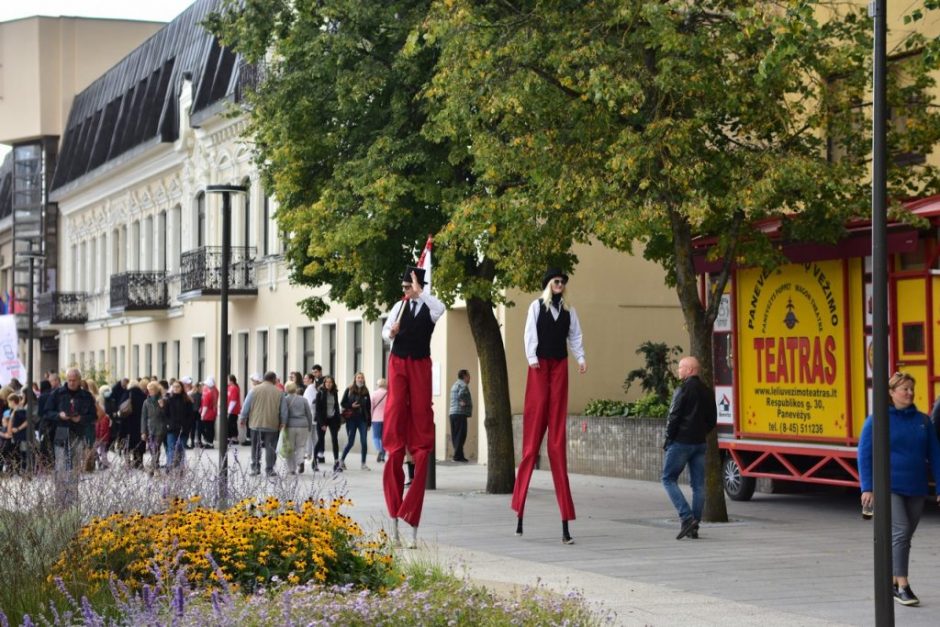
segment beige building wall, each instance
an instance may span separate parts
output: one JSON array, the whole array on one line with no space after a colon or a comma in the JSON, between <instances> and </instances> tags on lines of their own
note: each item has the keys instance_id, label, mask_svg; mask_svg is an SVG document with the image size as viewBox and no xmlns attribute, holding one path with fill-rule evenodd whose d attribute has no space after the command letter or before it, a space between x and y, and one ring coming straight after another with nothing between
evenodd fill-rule
<instances>
[{"instance_id":1,"label":"beige building wall","mask_svg":"<svg viewBox=\"0 0 940 627\"><path fill-rule=\"evenodd\" d=\"M60 364L107 370L110 376L219 376L220 308L219 300L179 301L179 253L195 248L196 196L208 184L249 182L252 208L248 244L262 249L263 223L259 209L265 199L247 149L238 136L244 123L221 116L197 130L181 123L182 136L175 144L156 147L71 190L59 193L61 291L89 291L88 324L60 330ZM258 295L230 300L231 368L245 391L245 375L273 368L281 377L317 362L334 375L340 388L350 384L358 362L371 387L383 373L382 321L365 321L361 314L335 303L321 319L311 322L296 305L315 291L290 285L273 221L268 224L270 256L259 256L254 272ZM597 245L577 249L581 262L572 275L571 295L583 323L589 372L582 377L572 367L570 409L579 413L590 398L625 398L621 386L626 371L641 364L635 347L646 338L686 344L674 293L663 286L663 272L653 264ZM433 397L439 458L450 456L449 391L459 368L468 368L473 376L474 414L470 424L467 451L469 457L486 462L485 411L476 352L464 306L458 302L439 322L432 341ZM169 269L171 308L151 316L110 314L110 276L124 271L162 268L164 255ZM516 306L497 310L506 338L513 413L522 411L526 366L522 345L525 309L535 294L512 294ZM221 245L221 197L211 194L207 200L207 244ZM236 198L233 203L233 246L244 244L244 203ZM267 361L263 356L263 337L267 344Z\"/></svg>"},{"instance_id":2,"label":"beige building wall","mask_svg":"<svg viewBox=\"0 0 940 627\"><path fill-rule=\"evenodd\" d=\"M73 97L150 36L163 27L163 23L153 22L65 17L42 17L38 16L0 23L0 141L10 144L44 135L61 135L65 126Z\"/></svg>"}]
</instances>

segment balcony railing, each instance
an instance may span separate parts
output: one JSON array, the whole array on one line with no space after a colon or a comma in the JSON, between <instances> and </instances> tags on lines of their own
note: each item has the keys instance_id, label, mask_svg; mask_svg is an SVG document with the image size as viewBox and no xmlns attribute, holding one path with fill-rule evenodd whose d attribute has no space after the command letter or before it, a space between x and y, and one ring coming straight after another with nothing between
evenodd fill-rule
<instances>
[{"instance_id":1,"label":"balcony railing","mask_svg":"<svg viewBox=\"0 0 940 627\"><path fill-rule=\"evenodd\" d=\"M147 311L167 309L169 304L167 285L167 273L163 271L131 271L110 276L110 312L119 313L134 311Z\"/></svg>"},{"instance_id":2,"label":"balcony railing","mask_svg":"<svg viewBox=\"0 0 940 627\"><path fill-rule=\"evenodd\" d=\"M212 296L221 294L222 247L203 247L181 254L181 285L180 290L182 299L198 296ZM231 295L257 295L257 287L254 264L255 247L232 247L230 253L228 289Z\"/></svg>"},{"instance_id":3,"label":"balcony railing","mask_svg":"<svg viewBox=\"0 0 940 627\"><path fill-rule=\"evenodd\" d=\"M39 295L36 300L37 322L40 326L58 326L81 325L88 321L86 305L87 293L83 292L48 292Z\"/></svg>"}]
</instances>

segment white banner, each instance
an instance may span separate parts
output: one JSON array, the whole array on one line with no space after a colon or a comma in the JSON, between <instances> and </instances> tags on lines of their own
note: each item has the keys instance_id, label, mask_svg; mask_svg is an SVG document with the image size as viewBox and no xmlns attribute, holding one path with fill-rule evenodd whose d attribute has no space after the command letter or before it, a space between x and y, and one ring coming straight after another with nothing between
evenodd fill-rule
<instances>
[{"instance_id":1,"label":"white banner","mask_svg":"<svg viewBox=\"0 0 940 627\"><path fill-rule=\"evenodd\" d=\"M17 348L19 343L15 315L0 315L0 385L6 386L12 378L17 378L21 383L25 383L25 368L18 356Z\"/></svg>"}]
</instances>

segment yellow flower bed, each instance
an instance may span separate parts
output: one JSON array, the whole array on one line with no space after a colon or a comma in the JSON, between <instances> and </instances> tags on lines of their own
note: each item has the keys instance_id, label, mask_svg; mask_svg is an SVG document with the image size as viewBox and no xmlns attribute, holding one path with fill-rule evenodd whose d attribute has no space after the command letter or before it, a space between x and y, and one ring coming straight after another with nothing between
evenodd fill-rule
<instances>
[{"instance_id":1,"label":"yellow flower bed","mask_svg":"<svg viewBox=\"0 0 940 627\"><path fill-rule=\"evenodd\" d=\"M187 501L177 498L170 503L166 512L146 516L121 512L87 523L51 570L50 579L60 577L67 582L84 583L94 588L106 584L112 578L122 581L134 591L145 583L155 583L159 572L171 577L171 571L185 566L185 576L193 587L217 588L223 576L231 588L249 591L269 583L274 577L293 584L312 581L325 584L355 584L377 589L389 583L392 558L384 534L375 540L366 540L362 530L352 519L340 512L341 507L351 502L339 498L326 505L325 501L281 502L272 497L265 500L247 499L224 511L200 506L198 496Z\"/></svg>"}]
</instances>

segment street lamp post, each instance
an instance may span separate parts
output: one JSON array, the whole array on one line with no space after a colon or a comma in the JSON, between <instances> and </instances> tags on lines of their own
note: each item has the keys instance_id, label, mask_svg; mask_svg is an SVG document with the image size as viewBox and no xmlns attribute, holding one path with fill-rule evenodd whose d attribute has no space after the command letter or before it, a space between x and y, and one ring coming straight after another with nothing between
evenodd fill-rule
<instances>
[{"instance_id":1,"label":"street lamp post","mask_svg":"<svg viewBox=\"0 0 940 627\"><path fill-rule=\"evenodd\" d=\"M224 507L227 502L228 470L227 447L228 449L227 418L228 394L227 387L229 372L228 311L229 289L229 270L231 254L231 193L247 193L247 187L233 184L219 184L206 186L206 193L220 193L222 197L222 251L220 296L221 302L220 329L219 402L220 406L216 423L216 434L219 445L219 482L218 489L219 507Z\"/></svg>"},{"instance_id":2,"label":"street lamp post","mask_svg":"<svg viewBox=\"0 0 940 627\"><path fill-rule=\"evenodd\" d=\"M29 251L19 255L29 260L28 270L29 274L28 285L29 292L28 307L28 314L26 382L27 415L32 419L35 411L35 399L32 388L33 380L34 345L34 297L35 287L34 283L35 261L46 258L42 253Z\"/></svg>"},{"instance_id":3,"label":"street lamp post","mask_svg":"<svg viewBox=\"0 0 940 627\"><path fill-rule=\"evenodd\" d=\"M870 17L874 20L872 102L872 255L873 315L872 328L873 480L874 496L878 499L874 514L874 582L875 624L879 627L894 625L893 593L891 583L892 565L890 488L890 443L887 382L889 375L888 352L888 280L886 163L887 159L886 128L887 124L886 72L886 18L887 0L875 0L869 5Z\"/></svg>"}]
</instances>

